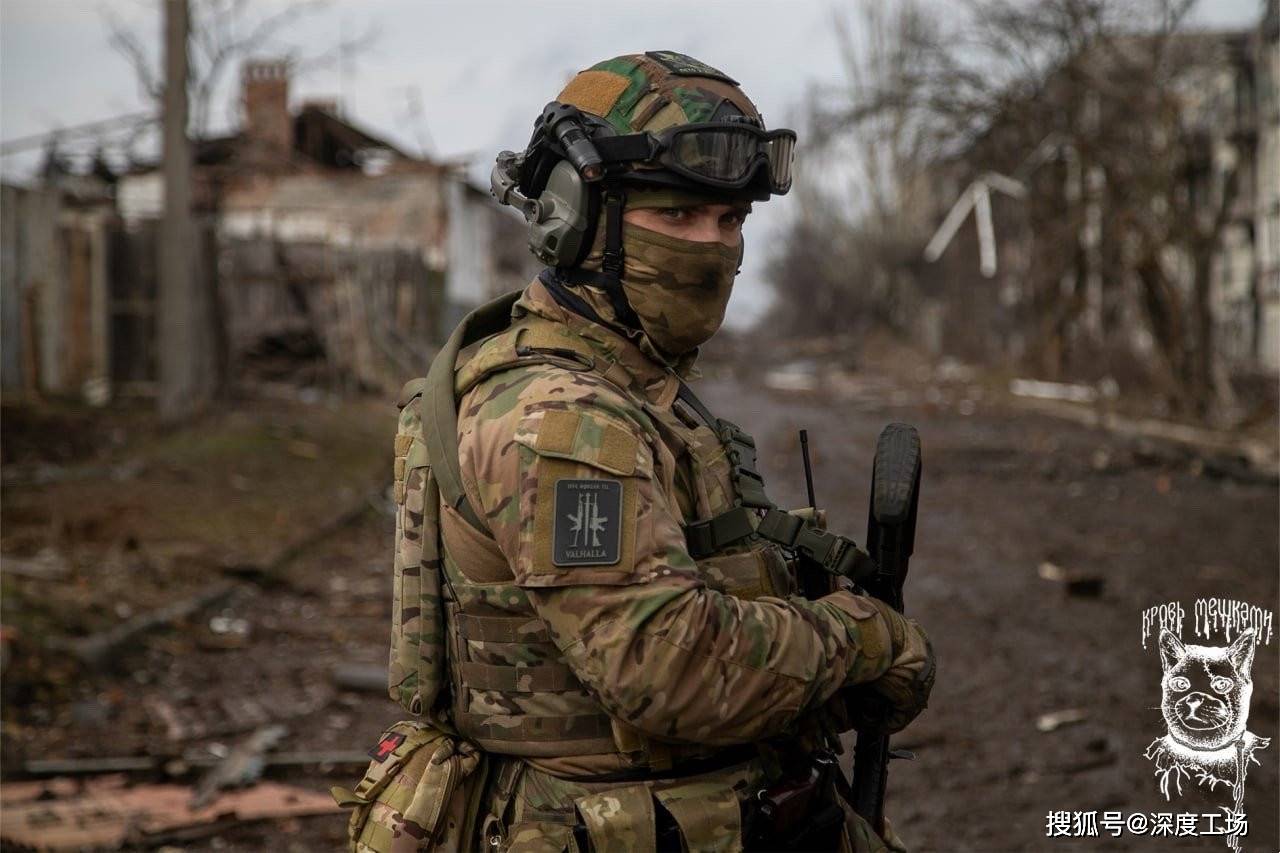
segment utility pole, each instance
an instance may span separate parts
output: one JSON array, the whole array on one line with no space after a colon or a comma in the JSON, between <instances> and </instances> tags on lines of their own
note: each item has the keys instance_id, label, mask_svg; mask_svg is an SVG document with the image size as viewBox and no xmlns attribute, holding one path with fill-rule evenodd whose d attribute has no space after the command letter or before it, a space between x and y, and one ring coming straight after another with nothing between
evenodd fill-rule
<instances>
[{"instance_id":1,"label":"utility pole","mask_svg":"<svg viewBox=\"0 0 1280 853\"><path fill-rule=\"evenodd\" d=\"M158 339L159 413L163 421L178 421L195 413L208 396L207 382L202 382L208 333L204 294L198 291L192 263L195 234L192 217L192 153L187 131L189 106L187 89L189 16L188 0L164 0L164 33L165 83L163 101L163 145L164 217L160 225L158 252L159 289L157 335Z\"/></svg>"}]
</instances>

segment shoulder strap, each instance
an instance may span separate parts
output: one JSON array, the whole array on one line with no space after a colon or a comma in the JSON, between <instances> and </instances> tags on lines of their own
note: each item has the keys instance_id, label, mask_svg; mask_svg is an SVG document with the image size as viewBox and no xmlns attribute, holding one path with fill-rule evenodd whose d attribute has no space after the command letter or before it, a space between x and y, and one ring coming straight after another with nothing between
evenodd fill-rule
<instances>
[{"instance_id":1,"label":"shoulder strap","mask_svg":"<svg viewBox=\"0 0 1280 853\"><path fill-rule=\"evenodd\" d=\"M677 396L695 411L719 437L731 466L731 477L738 496L735 506L716 516L689 524L684 527L689 552L696 560L709 556L734 543L755 535L810 559L832 574L843 575L863 584L876 569L875 561L851 539L807 524L798 517L777 508L764 492L763 479L757 469L756 447L753 438L732 422L714 416L682 380ZM752 510L764 510L754 525L751 521Z\"/></svg>"},{"instance_id":2,"label":"shoulder strap","mask_svg":"<svg viewBox=\"0 0 1280 853\"><path fill-rule=\"evenodd\" d=\"M508 331L512 324L511 309L521 294L512 293L477 308L463 319L432 363L423 388L424 431L428 454L442 499L459 513L471 526L488 535L488 529L466 496L461 475L457 434L457 399L469 389L490 376L513 367L551 362L575 370L595 370L615 384L621 380L613 375L614 365L602 371L593 357L590 345L567 330L529 315L510 336L510 347L499 347L496 351L479 355L460 369L457 364L459 353L473 343Z\"/></svg>"},{"instance_id":3,"label":"shoulder strap","mask_svg":"<svg viewBox=\"0 0 1280 853\"><path fill-rule=\"evenodd\" d=\"M433 361L427 376L423 399L425 436L429 458L442 498L476 528L485 529L478 515L468 502L462 485L457 436L457 403L455 395L455 368L458 354L466 346L488 336L502 331L510 322L512 308L521 294L517 291L502 296L477 308L465 316Z\"/></svg>"}]
</instances>

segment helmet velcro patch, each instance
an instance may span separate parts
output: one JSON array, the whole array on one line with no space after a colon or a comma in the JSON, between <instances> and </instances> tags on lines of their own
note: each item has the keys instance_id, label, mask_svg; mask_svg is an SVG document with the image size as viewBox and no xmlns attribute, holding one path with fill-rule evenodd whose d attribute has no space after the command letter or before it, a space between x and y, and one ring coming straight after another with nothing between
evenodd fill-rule
<instances>
[{"instance_id":1,"label":"helmet velcro patch","mask_svg":"<svg viewBox=\"0 0 1280 853\"><path fill-rule=\"evenodd\" d=\"M600 116L607 116L631 82L630 78L610 71L598 70L588 70L579 73L568 83L557 98L559 102L573 105L585 112Z\"/></svg>"},{"instance_id":2,"label":"helmet velcro patch","mask_svg":"<svg viewBox=\"0 0 1280 853\"><path fill-rule=\"evenodd\" d=\"M678 76L704 77L723 81L732 85L738 85L737 81L731 78L723 72L684 54L671 51L647 51L644 55L660 64L672 74Z\"/></svg>"}]
</instances>

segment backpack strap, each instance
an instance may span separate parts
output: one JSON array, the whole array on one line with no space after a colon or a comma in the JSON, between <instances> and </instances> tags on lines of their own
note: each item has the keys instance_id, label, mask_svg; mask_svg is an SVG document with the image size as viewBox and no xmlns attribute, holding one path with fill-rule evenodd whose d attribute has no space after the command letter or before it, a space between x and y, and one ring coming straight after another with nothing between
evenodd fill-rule
<instances>
[{"instance_id":1,"label":"backpack strap","mask_svg":"<svg viewBox=\"0 0 1280 853\"><path fill-rule=\"evenodd\" d=\"M428 373L423 393L425 438L432 467L442 498L476 528L486 530L485 525L467 499L462 483L457 433L457 404L455 396L455 366L459 352L468 345L505 329L510 323L512 309L521 294L517 291L502 296L475 309L464 317L433 361Z\"/></svg>"},{"instance_id":2,"label":"backpack strap","mask_svg":"<svg viewBox=\"0 0 1280 853\"><path fill-rule=\"evenodd\" d=\"M487 526L466 496L459 461L457 402L461 395L492 375L515 367L536 364L556 364L576 371L593 370L621 388L626 388L626 374L621 365L596 359L590 345L580 337L532 315L517 321L514 330L512 310L521 293L513 292L483 305L466 315L434 360L422 387L424 430L428 455L442 499L478 531L490 535ZM506 332L510 340L474 357L461 367L457 363L460 352L472 344Z\"/></svg>"}]
</instances>

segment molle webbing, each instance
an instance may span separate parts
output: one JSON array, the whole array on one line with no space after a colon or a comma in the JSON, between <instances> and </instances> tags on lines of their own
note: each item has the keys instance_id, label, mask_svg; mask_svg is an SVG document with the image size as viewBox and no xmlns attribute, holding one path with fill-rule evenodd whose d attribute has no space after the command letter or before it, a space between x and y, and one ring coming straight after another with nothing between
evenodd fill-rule
<instances>
[{"instance_id":1,"label":"molle webbing","mask_svg":"<svg viewBox=\"0 0 1280 853\"><path fill-rule=\"evenodd\" d=\"M491 752L532 757L606 754L618 751L613 724L565 663L544 625L530 614L463 613L455 604L451 617L458 642L450 659L455 681L453 720L460 733ZM442 499L465 523L492 542L490 532L466 496L459 459L457 427L457 399L487 378L514 367L533 364L554 364L575 371L591 370L625 390L631 378L619 364L595 354L589 344L564 326L534 315L512 314L519 294L510 294L476 309L464 319L433 363L425 389L428 448ZM566 711L553 715L473 712L469 707L473 691L508 695L518 708L521 696L531 699L538 693L554 694ZM476 645L512 644L536 652L537 661L517 665L471 660ZM479 575L498 568L487 563L500 558L495 549L468 547L458 552ZM459 353L487 337L492 339L459 366ZM440 521L448 540L452 522L447 512ZM454 586L467 580L455 577Z\"/></svg>"},{"instance_id":2,"label":"molle webbing","mask_svg":"<svg viewBox=\"0 0 1280 853\"><path fill-rule=\"evenodd\" d=\"M470 583L490 588L494 583L459 575L455 558L463 557L476 575L490 574L497 581L500 556L486 547L450 549L442 568L456 593L447 620L452 623L449 662L454 671L453 721L460 733L489 751L528 757L552 757L618 753L643 755L650 769L669 769L677 751L644 737L611 720L569 668L543 625L530 613L505 613L466 602L482 602L486 596L465 589ZM463 320L432 365L423 394L426 448L442 502L457 512L441 514L442 534L461 521L492 542L491 532L466 497L459 460L457 400L486 378L518 366L547 363L601 377L643 406L646 402L635 393L632 375L619 363L562 324L520 311L515 305L520 294L510 294L476 309ZM735 506L725 512L686 527L692 556L706 558L743 539L758 537L811 556L832 571L854 567L863 554L850 540L819 531L775 507L764 492L753 439L731 422L715 418L681 382L680 397L704 419L719 438L730 464ZM533 660L513 659L500 645L523 646ZM459 358L463 350L487 338L485 344ZM500 700L502 709L486 710Z\"/></svg>"},{"instance_id":3,"label":"molle webbing","mask_svg":"<svg viewBox=\"0 0 1280 853\"><path fill-rule=\"evenodd\" d=\"M616 750L610 718L601 711L568 665L563 662L544 625L527 615L497 616L456 613L455 622L460 641L457 658L451 661L461 688L453 716L459 732L492 752L533 757L547 757L609 753ZM498 692L515 696L542 693L558 693L570 709L569 713L553 715L477 713L467 710L468 694L470 690ZM494 664L469 660L471 642L519 644L548 658L525 665Z\"/></svg>"},{"instance_id":4,"label":"molle webbing","mask_svg":"<svg viewBox=\"0 0 1280 853\"><path fill-rule=\"evenodd\" d=\"M527 757L562 757L576 755L608 754L616 751L610 719L604 713L564 717L539 717L523 716L507 722L493 715L462 712L455 712L454 721L460 733L490 752Z\"/></svg>"},{"instance_id":5,"label":"molle webbing","mask_svg":"<svg viewBox=\"0 0 1280 853\"><path fill-rule=\"evenodd\" d=\"M505 643L551 643L551 638L544 624L536 618L519 618L492 616L477 616L463 613L457 616L460 632L465 639L482 642Z\"/></svg>"},{"instance_id":6,"label":"molle webbing","mask_svg":"<svg viewBox=\"0 0 1280 853\"><path fill-rule=\"evenodd\" d=\"M471 661L462 661L459 668L464 682L469 689L523 693L542 692L559 692L584 689L569 667L559 662L549 661L527 666L512 666L488 664Z\"/></svg>"},{"instance_id":7,"label":"molle webbing","mask_svg":"<svg viewBox=\"0 0 1280 853\"><path fill-rule=\"evenodd\" d=\"M809 558L830 573L847 577L861 585L877 571L876 563L851 539L805 524L801 518L776 508L767 509L753 528L751 520L753 514L744 506L736 506L720 514L685 526L687 551L696 561L709 557L729 546L755 535Z\"/></svg>"}]
</instances>

